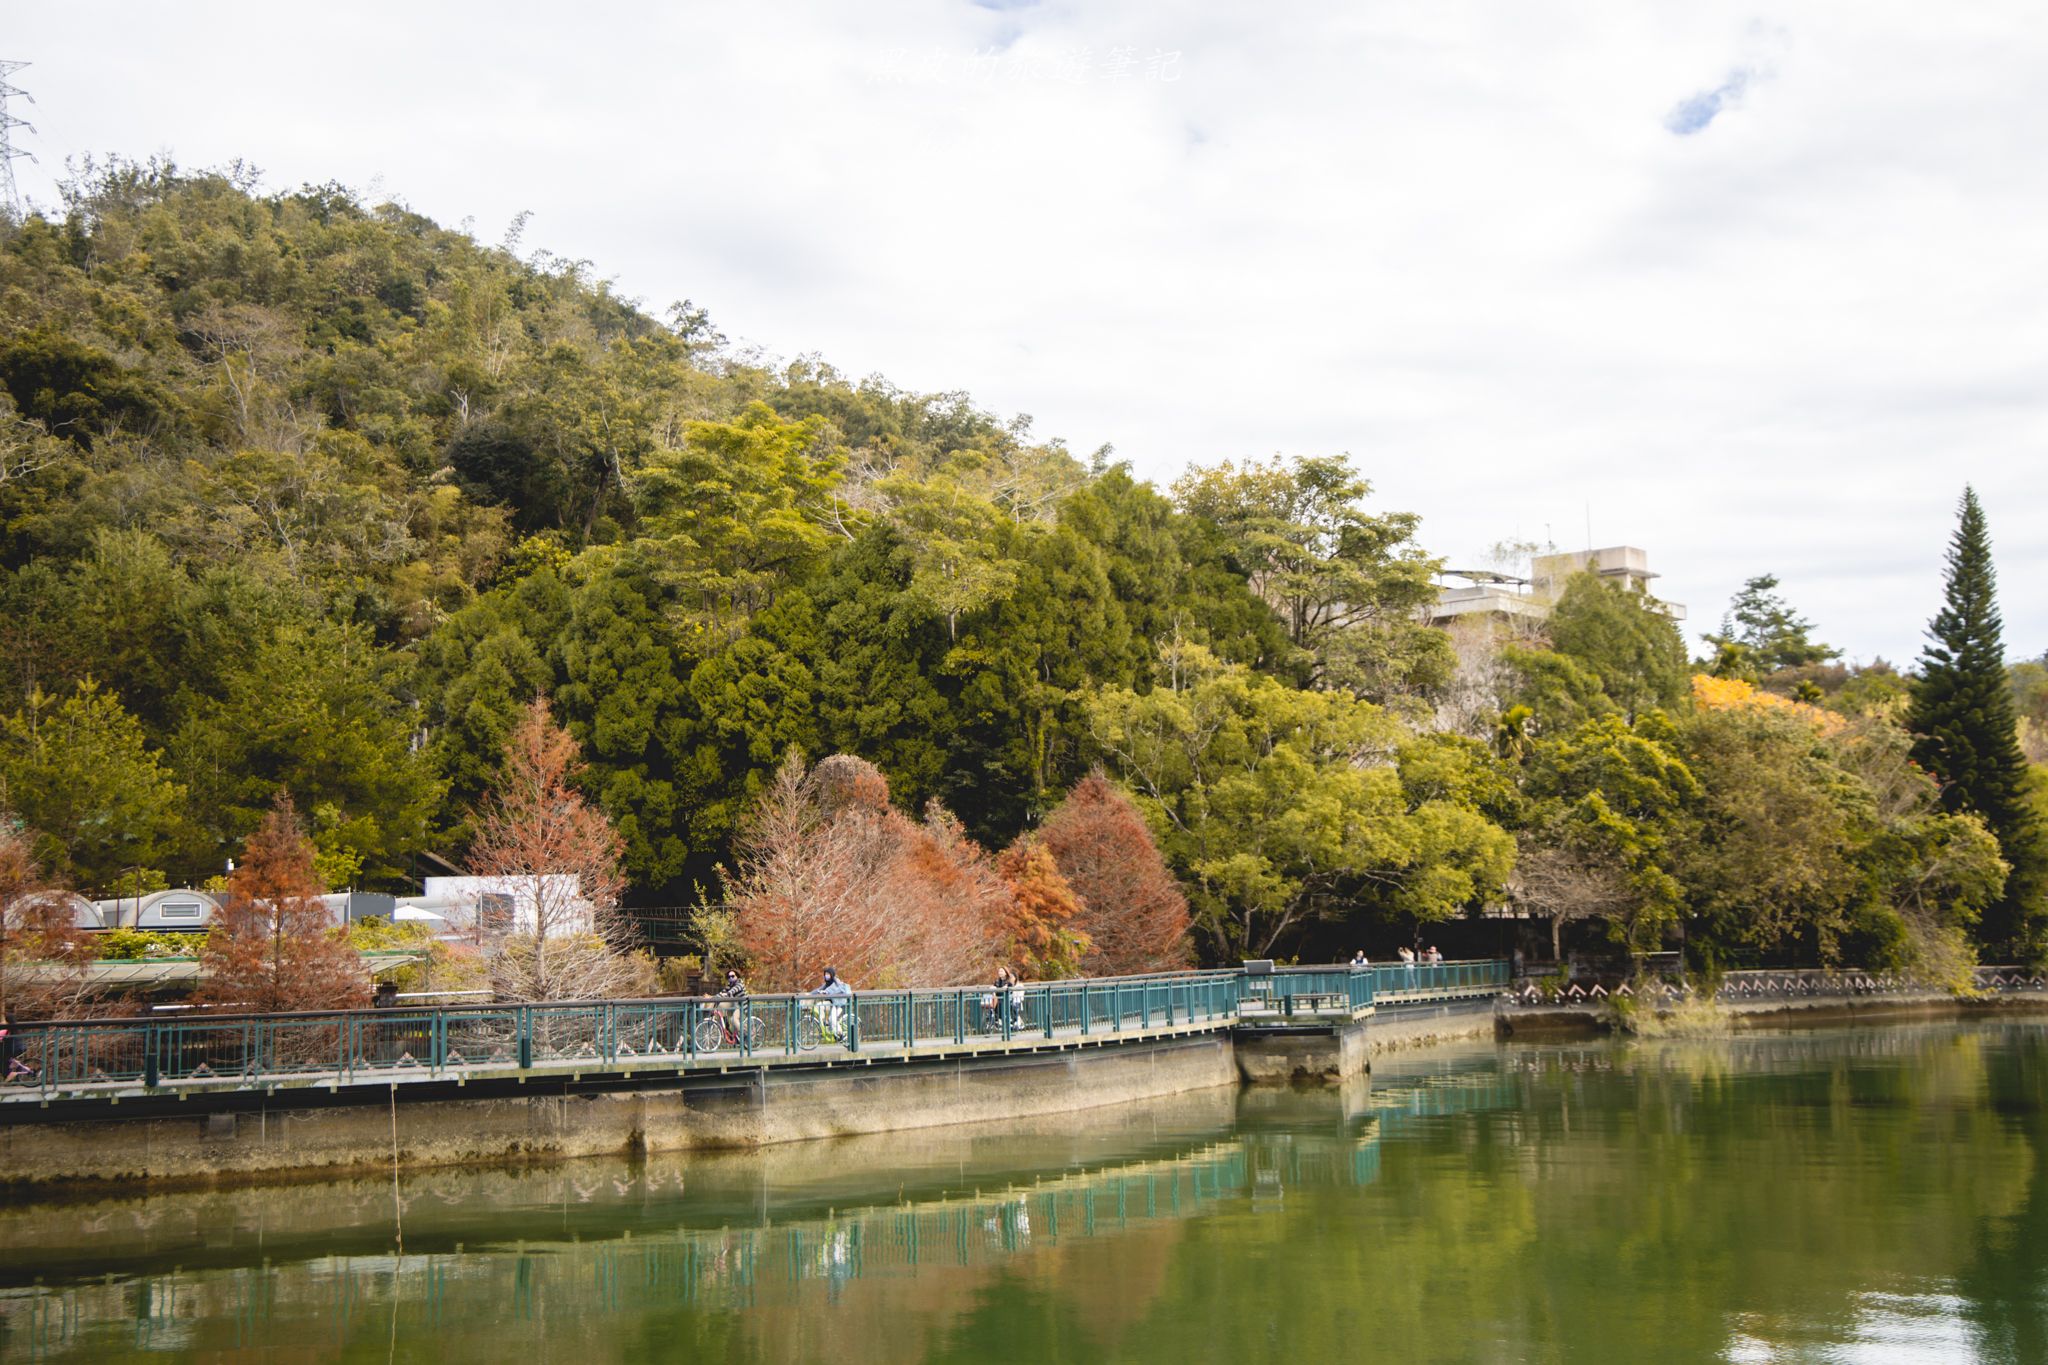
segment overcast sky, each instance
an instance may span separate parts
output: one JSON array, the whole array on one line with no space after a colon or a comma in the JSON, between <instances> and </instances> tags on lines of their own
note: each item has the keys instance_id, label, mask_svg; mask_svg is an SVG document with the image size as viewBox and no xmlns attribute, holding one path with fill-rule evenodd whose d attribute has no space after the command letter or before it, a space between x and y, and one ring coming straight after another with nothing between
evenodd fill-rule
<instances>
[{"instance_id":1,"label":"overcast sky","mask_svg":"<svg viewBox=\"0 0 2048 1365\"><path fill-rule=\"evenodd\" d=\"M1823 637L1861 658L1912 659L1939 596L1940 556L1963 483L1976 484L1992 522L2011 657L2048 649L2048 150L2048 30L2035 3L1745 6L1593 3L1113 4L348 5L11 3L0 6L0 56L34 62L13 79L36 97L23 190L46 203L69 154L168 152L190 167L249 159L274 187L341 179L497 241L515 213L533 211L524 244L585 259L654 309L689 296L734 339L922 390L959 389L1085 454L1104 443L1163 486L1191 461L1349 451L1375 483L1375 505L1421 512L1426 546L1464 565L1505 537L1644 546L1695 630L1711 628L1745 576L1774 571Z\"/></svg>"}]
</instances>

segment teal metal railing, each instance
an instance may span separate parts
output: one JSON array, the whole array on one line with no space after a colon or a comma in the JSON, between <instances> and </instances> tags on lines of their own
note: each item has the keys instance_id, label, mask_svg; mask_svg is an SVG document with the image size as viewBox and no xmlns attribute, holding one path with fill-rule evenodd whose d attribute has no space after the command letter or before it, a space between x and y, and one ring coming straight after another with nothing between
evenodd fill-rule
<instances>
[{"instance_id":1,"label":"teal metal railing","mask_svg":"<svg viewBox=\"0 0 2048 1365\"><path fill-rule=\"evenodd\" d=\"M1375 964L1366 969L1373 975L1377 995L1382 999L1425 998L1483 993L1505 988L1511 980L1511 965L1501 958L1427 963L1395 963Z\"/></svg>"},{"instance_id":2,"label":"teal metal railing","mask_svg":"<svg viewBox=\"0 0 2048 1365\"><path fill-rule=\"evenodd\" d=\"M929 1045L1142 1034L1177 1028L1235 1023L1251 998L1268 1008L1351 1008L1490 991L1507 984L1508 963L1488 961L1354 969L1346 966L1282 967L1263 977L1232 969L1037 983L1000 991L987 987L869 991L838 999L807 995L759 995L743 1003L699 998L405 1008L313 1013L68 1021L22 1025L10 1037L23 1067L4 1093L25 1094L140 1084L149 1087L218 1081L283 1082L315 1076L340 1083L538 1066L611 1072L800 1054L823 1048L842 1053L902 1053Z\"/></svg>"},{"instance_id":3,"label":"teal metal railing","mask_svg":"<svg viewBox=\"0 0 2048 1365\"><path fill-rule=\"evenodd\" d=\"M1354 1010L1376 1005L1487 994L1506 988L1511 978L1510 963L1499 958L1428 963L1398 963L1352 967L1347 964L1275 967L1269 976L1247 976L1246 994L1289 1013L1316 1007L1347 1007Z\"/></svg>"}]
</instances>

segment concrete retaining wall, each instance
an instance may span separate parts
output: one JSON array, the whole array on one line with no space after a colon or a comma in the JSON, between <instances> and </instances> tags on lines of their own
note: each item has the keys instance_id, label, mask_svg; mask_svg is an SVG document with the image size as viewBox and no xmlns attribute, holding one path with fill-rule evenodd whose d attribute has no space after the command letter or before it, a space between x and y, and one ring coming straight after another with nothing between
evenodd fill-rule
<instances>
[{"instance_id":1,"label":"concrete retaining wall","mask_svg":"<svg viewBox=\"0 0 2048 1365\"><path fill-rule=\"evenodd\" d=\"M1440 1042L1488 1037L1495 1034L1495 1003L1489 998L1379 1006L1372 1015L1348 1025L1316 1027L1240 1029L1235 1037L1238 1075L1248 1084L1263 1085L1334 1082L1369 1071L1371 1058L1381 1053Z\"/></svg>"},{"instance_id":2,"label":"concrete retaining wall","mask_svg":"<svg viewBox=\"0 0 2048 1365\"><path fill-rule=\"evenodd\" d=\"M1372 1054L1448 1041L1495 1036L1495 1000L1487 998L1401 1006L1380 1011L1372 1018L1368 1038Z\"/></svg>"},{"instance_id":3,"label":"concrete retaining wall","mask_svg":"<svg viewBox=\"0 0 2048 1365\"><path fill-rule=\"evenodd\" d=\"M1230 1036L1219 1033L1108 1046L1058 1049L892 1065L754 1069L644 1081L626 1086L529 1085L508 1093L479 1094L477 1089L385 1096L383 1103L311 1103L303 1091L285 1099L248 1095L241 1108L204 1114L11 1123L0 1131L0 1172L14 1184L57 1185L80 1183L185 1184L283 1173L324 1175L361 1168L414 1168L541 1158L730 1147L1060 1113L1236 1083Z\"/></svg>"},{"instance_id":4,"label":"concrete retaining wall","mask_svg":"<svg viewBox=\"0 0 2048 1365\"><path fill-rule=\"evenodd\" d=\"M1324 1026L1280 1027L1241 1030L1233 1039L1237 1075L1250 1085L1278 1085L1333 1082L1362 1073L1368 1068L1370 1019L1349 1023L1334 1022Z\"/></svg>"}]
</instances>

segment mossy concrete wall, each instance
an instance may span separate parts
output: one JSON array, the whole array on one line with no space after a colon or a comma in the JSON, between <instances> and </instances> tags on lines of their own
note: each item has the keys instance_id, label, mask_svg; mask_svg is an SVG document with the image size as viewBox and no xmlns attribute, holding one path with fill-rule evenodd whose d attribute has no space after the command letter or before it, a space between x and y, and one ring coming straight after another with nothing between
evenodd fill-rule
<instances>
[{"instance_id":1,"label":"mossy concrete wall","mask_svg":"<svg viewBox=\"0 0 2048 1365\"><path fill-rule=\"evenodd\" d=\"M1234 1053L1238 1077L1250 1085L1276 1085L1335 1082L1366 1071L1368 1055L1367 1036L1369 1020L1322 1025L1280 1026L1243 1029L1236 1035Z\"/></svg>"},{"instance_id":2,"label":"mossy concrete wall","mask_svg":"<svg viewBox=\"0 0 2048 1365\"><path fill-rule=\"evenodd\" d=\"M1369 1070L1372 1057L1383 1052L1439 1042L1493 1036L1495 1029L1493 999L1487 998L1382 1006L1369 1016L1347 1024L1240 1029L1235 1037L1237 1072L1247 1084L1264 1085L1338 1082Z\"/></svg>"},{"instance_id":3,"label":"mossy concrete wall","mask_svg":"<svg viewBox=\"0 0 2048 1365\"><path fill-rule=\"evenodd\" d=\"M1495 1036L1495 999L1486 998L1408 1005L1375 1013L1367 1036L1372 1054L1441 1042Z\"/></svg>"},{"instance_id":4,"label":"mossy concrete wall","mask_svg":"<svg viewBox=\"0 0 2048 1365\"><path fill-rule=\"evenodd\" d=\"M1053 1048L939 1060L811 1067L770 1067L636 1079L631 1085L538 1081L524 1086L342 1093L323 1102L303 1091L272 1097L251 1093L211 1112L21 1122L14 1114L0 1132L0 1181L31 1185L111 1183L152 1186L279 1174L330 1174L364 1168L414 1168L541 1158L737 1147L1068 1112L1236 1083L1230 1035L1219 1032L1103 1046Z\"/></svg>"}]
</instances>

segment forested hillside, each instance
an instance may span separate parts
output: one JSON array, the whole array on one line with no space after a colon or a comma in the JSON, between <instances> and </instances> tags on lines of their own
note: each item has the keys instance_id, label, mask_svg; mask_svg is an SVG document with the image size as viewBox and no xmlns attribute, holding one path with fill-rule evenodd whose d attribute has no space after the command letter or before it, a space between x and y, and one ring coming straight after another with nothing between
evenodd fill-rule
<instances>
[{"instance_id":1,"label":"forested hillside","mask_svg":"<svg viewBox=\"0 0 2048 1365\"><path fill-rule=\"evenodd\" d=\"M1372 509L1363 477L1346 458L1277 459L1193 470L1167 493L951 394L912 394L809 358L779 366L731 349L688 302L657 316L615 295L586 263L492 246L336 186L260 194L246 177L113 162L74 181L61 216L0 227L0 804L35 831L46 870L97 893L214 875L285 788L308 819L329 884L395 885L429 849L459 862L514 720L541 693L583 748L587 789L622 835L632 899L648 904L716 899L747 817L789 755L852 754L877 766L901 809L939 802L982 844L1008 845L1099 764L1135 798L1189 895L1206 955L1329 948L1513 898L1559 920L1598 915L1639 948L1683 926L1715 952L1902 955L1936 939L1953 947L2003 883L1996 845L1971 813L1944 811L1906 753L1895 679L1837 679L1826 724L1735 698L1695 707L1684 645L1667 619L1597 582L1574 583L1546 636L1464 645L1418 623L1434 570L1409 515Z\"/></svg>"}]
</instances>

